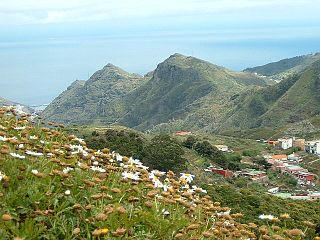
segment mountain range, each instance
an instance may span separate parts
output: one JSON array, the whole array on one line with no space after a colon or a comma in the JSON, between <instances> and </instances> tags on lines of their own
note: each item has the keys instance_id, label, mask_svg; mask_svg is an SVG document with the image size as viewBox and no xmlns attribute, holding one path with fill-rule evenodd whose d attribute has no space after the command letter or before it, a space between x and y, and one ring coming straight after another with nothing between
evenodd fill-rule
<instances>
[{"instance_id":1,"label":"mountain range","mask_svg":"<svg viewBox=\"0 0 320 240\"><path fill-rule=\"evenodd\" d=\"M42 113L46 119L70 124L91 124L95 125L120 124L140 130L171 131L183 129L194 130L203 129L211 131L222 131L228 129L245 129L261 127L279 127L304 120L319 114L320 66L320 53L287 59L255 68L247 69L241 72L236 72L193 57L189 57L179 54L174 54L158 65L155 70L143 76L136 74L129 73L111 64L106 65L103 69L98 71L87 81L76 81L50 104ZM279 80L282 75L281 81L277 83L274 79Z\"/></svg>"},{"instance_id":2,"label":"mountain range","mask_svg":"<svg viewBox=\"0 0 320 240\"><path fill-rule=\"evenodd\" d=\"M320 60L320 53L316 53L314 54L310 54L306 55L298 56L291 58L283 59L279 61L270 63L264 65L246 69L243 71L256 73L263 76L266 76L277 81L281 81L281 80L286 78L289 75L296 73L298 73L304 70L315 62L319 60Z\"/></svg>"}]
</instances>

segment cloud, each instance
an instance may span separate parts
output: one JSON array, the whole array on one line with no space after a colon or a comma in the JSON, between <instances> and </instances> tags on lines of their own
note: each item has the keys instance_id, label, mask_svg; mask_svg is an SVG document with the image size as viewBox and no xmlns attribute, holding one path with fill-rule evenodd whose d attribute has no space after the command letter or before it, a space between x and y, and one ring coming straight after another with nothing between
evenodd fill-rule
<instances>
[{"instance_id":1,"label":"cloud","mask_svg":"<svg viewBox=\"0 0 320 240\"><path fill-rule=\"evenodd\" d=\"M0 24L4 25L17 24L36 24L59 23L91 21L116 20L123 20L138 19L173 16L179 17L194 16L201 16L206 14L216 16L223 14L229 14L232 18L233 13L240 13L249 14L253 11L258 11L264 14L274 14L279 13L279 16L289 10L297 12L303 8L311 10L314 9L317 1L307 0L284 0L280 1L276 0L160 0L70 0L23 0L12 0L8 1L0 1Z\"/></svg>"}]
</instances>

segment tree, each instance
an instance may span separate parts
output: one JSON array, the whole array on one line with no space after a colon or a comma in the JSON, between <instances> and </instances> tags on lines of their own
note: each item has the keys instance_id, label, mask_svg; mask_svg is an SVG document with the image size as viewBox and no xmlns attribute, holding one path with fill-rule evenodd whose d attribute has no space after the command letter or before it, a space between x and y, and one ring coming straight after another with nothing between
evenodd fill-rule
<instances>
[{"instance_id":1,"label":"tree","mask_svg":"<svg viewBox=\"0 0 320 240\"><path fill-rule=\"evenodd\" d=\"M154 137L149 144L145 147L143 157L142 159L143 163L151 168L156 169L163 171L167 171L169 170L176 171L180 171L185 169L186 160L181 156L185 153L182 147L176 140L165 134L163 134Z\"/></svg>"},{"instance_id":2,"label":"tree","mask_svg":"<svg viewBox=\"0 0 320 240\"><path fill-rule=\"evenodd\" d=\"M204 157L212 158L218 150L217 148L213 146L207 141L203 141L201 142L197 142L194 147L195 151L199 154Z\"/></svg>"},{"instance_id":3,"label":"tree","mask_svg":"<svg viewBox=\"0 0 320 240\"><path fill-rule=\"evenodd\" d=\"M272 166L272 164L268 163L268 161L262 157L260 158L258 158L253 161L259 165L263 166L265 170L269 170Z\"/></svg>"},{"instance_id":4,"label":"tree","mask_svg":"<svg viewBox=\"0 0 320 240\"><path fill-rule=\"evenodd\" d=\"M194 145L197 141L197 139L193 136L188 136L186 140L183 142L183 146L187 148L192 149Z\"/></svg>"}]
</instances>

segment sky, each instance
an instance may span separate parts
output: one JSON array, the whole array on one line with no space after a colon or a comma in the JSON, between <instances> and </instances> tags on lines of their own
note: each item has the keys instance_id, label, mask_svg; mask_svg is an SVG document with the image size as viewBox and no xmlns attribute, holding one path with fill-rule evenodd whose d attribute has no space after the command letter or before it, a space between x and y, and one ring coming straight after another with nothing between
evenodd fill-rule
<instances>
[{"instance_id":1,"label":"sky","mask_svg":"<svg viewBox=\"0 0 320 240\"><path fill-rule=\"evenodd\" d=\"M144 74L156 68L156 65L175 53L193 56L235 70L239 70L299 55L320 52L320 0L133 0L0 0L0 96L23 104L34 105L49 103L77 79L86 80L95 72L108 63L116 65L127 71Z\"/></svg>"}]
</instances>

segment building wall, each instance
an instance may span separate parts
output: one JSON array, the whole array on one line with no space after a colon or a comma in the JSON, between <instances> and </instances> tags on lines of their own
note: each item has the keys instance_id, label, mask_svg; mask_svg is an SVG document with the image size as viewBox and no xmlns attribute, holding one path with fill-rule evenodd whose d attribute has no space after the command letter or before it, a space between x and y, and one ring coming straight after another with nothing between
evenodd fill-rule
<instances>
[{"instance_id":1,"label":"building wall","mask_svg":"<svg viewBox=\"0 0 320 240\"><path fill-rule=\"evenodd\" d=\"M320 142L317 142L315 146L315 152L316 154L320 155Z\"/></svg>"},{"instance_id":2,"label":"building wall","mask_svg":"<svg viewBox=\"0 0 320 240\"><path fill-rule=\"evenodd\" d=\"M300 147L302 151L303 150L304 152L305 148L305 139L296 139L294 142L293 146L296 147Z\"/></svg>"},{"instance_id":3,"label":"building wall","mask_svg":"<svg viewBox=\"0 0 320 240\"><path fill-rule=\"evenodd\" d=\"M287 139L283 139L281 142L282 146L283 149L287 149L292 147L293 145L293 139L291 138Z\"/></svg>"}]
</instances>

